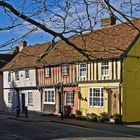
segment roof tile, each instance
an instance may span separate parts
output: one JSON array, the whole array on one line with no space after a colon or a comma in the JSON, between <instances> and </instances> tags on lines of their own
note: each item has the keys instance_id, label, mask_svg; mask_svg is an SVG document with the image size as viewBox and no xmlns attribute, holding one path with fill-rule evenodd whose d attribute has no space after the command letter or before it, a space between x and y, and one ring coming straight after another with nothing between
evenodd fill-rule
<instances>
[{"instance_id":1,"label":"roof tile","mask_svg":"<svg viewBox=\"0 0 140 140\"><path fill-rule=\"evenodd\" d=\"M77 35L70 37L69 40L76 44L78 47L84 49L88 55L89 55L91 60L104 59L110 59L120 57L129 47L129 46L139 32L136 28L132 27L129 23L129 25L125 23L120 23L122 24L115 25L97 30L90 33L85 33L83 36ZM67 63L81 61L85 61L88 59L63 41L61 40L57 42L57 44L41 59L39 59L49 47L50 43L50 42L38 45L27 47L25 48L14 57L3 69L4 70L11 70L30 67L42 67L48 65L56 65L62 63ZM132 21L136 27L140 29L140 19L136 19Z\"/></svg>"}]
</instances>

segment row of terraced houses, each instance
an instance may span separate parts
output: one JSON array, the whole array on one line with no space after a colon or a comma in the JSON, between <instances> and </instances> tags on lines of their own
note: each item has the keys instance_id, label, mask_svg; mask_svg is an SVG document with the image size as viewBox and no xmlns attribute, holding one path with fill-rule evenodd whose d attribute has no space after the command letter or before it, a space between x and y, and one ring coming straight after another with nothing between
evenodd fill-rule
<instances>
[{"instance_id":1,"label":"row of terraced houses","mask_svg":"<svg viewBox=\"0 0 140 140\"><path fill-rule=\"evenodd\" d=\"M115 24L115 20L112 18L107 18L102 21L102 28L90 33L85 33L82 37L79 35L74 35L68 39L86 52L89 56L90 60L85 56L81 54L61 40L57 42L55 46L51 49L51 42L30 46L29 47L25 41L19 44L19 53L8 63L2 68L3 73L3 77L4 111L15 111L16 107L20 105L20 110L24 111L26 105L30 111L44 112L58 114L64 109L64 106L71 106L72 110L71 114L75 114L77 110L81 110L83 114L92 113L100 114L102 112L106 112L110 115L117 113L122 115L124 122L133 122L140 121L140 110L138 109L140 106L140 34L138 29L140 26L140 19L136 19L131 22L138 28L132 27L130 23Z\"/></svg>"}]
</instances>

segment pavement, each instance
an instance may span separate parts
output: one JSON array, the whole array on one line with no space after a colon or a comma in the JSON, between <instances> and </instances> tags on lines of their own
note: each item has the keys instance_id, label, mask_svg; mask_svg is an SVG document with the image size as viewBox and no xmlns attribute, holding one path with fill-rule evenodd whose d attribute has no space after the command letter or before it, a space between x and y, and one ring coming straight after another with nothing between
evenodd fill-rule
<instances>
[{"instance_id":1,"label":"pavement","mask_svg":"<svg viewBox=\"0 0 140 140\"><path fill-rule=\"evenodd\" d=\"M48 114L46 114L42 116L41 114L35 113L30 113L28 114L28 118L25 117L25 114L20 114L18 118L17 119L16 114L1 112L0 113L0 117L2 117L6 119L14 120L24 122L50 122L63 124L70 125L77 127L90 128L92 128L93 125L94 124L88 121L85 121L73 119L65 118L62 120L61 120L60 116L56 116ZM15 135L8 133L10 132L4 132L0 127L0 140L14 140L18 139L19 140L20 138L15 136ZM132 128L130 127L136 128L140 128L140 123L137 123L133 124L124 124L122 125ZM114 125L115 127L115 124L110 124L109 122L109 125ZM90 138L88 139L90 140Z\"/></svg>"},{"instance_id":2,"label":"pavement","mask_svg":"<svg viewBox=\"0 0 140 140\"><path fill-rule=\"evenodd\" d=\"M3 131L1 127L0 129L0 140L20 140L18 139L20 138L15 135L11 134L8 132Z\"/></svg>"}]
</instances>

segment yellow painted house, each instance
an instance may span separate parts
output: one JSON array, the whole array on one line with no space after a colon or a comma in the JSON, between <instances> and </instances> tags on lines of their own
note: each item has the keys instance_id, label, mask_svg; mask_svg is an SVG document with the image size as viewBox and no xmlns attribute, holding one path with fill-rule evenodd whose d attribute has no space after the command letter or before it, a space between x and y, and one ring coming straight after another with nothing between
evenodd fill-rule
<instances>
[{"instance_id":1,"label":"yellow painted house","mask_svg":"<svg viewBox=\"0 0 140 140\"><path fill-rule=\"evenodd\" d=\"M102 112L106 112L110 115L117 113L122 115L123 122L135 122L140 121L140 61L140 34L138 29L140 26L140 19L132 20L132 22L135 26L135 28L129 23L113 25L109 22L104 26L100 29L95 31L86 41L87 51L91 57L93 61L82 61L77 64L77 76L76 81L78 82L79 92L82 96L79 100L79 110L81 110L84 116L88 113L95 113L99 115ZM105 20L111 21L111 19L109 18ZM90 47L90 50L87 48Z\"/></svg>"}]
</instances>

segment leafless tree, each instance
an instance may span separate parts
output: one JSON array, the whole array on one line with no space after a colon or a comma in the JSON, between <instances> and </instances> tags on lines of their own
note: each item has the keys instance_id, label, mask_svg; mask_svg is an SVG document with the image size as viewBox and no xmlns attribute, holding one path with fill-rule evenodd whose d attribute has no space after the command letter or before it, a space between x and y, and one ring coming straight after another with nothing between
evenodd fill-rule
<instances>
[{"instance_id":1,"label":"leafless tree","mask_svg":"<svg viewBox=\"0 0 140 140\"><path fill-rule=\"evenodd\" d=\"M17 30L24 29L23 34L19 37L14 37L1 45L2 48L6 46L20 41L35 32L44 31L52 36L52 44L51 48L59 38L83 55L88 59L90 59L88 53L83 49L78 46L69 40L69 36L76 34L83 36L83 33L87 32L91 32L99 27L99 21L103 18L110 15L114 16L121 22L129 21L132 26L134 26L129 19L135 18L140 10L140 4L139 0L116 0L118 1L112 0L19 0L14 3L10 0L0 0L0 10L2 15L7 17L9 22L5 25L0 25L0 31Z\"/></svg>"}]
</instances>

